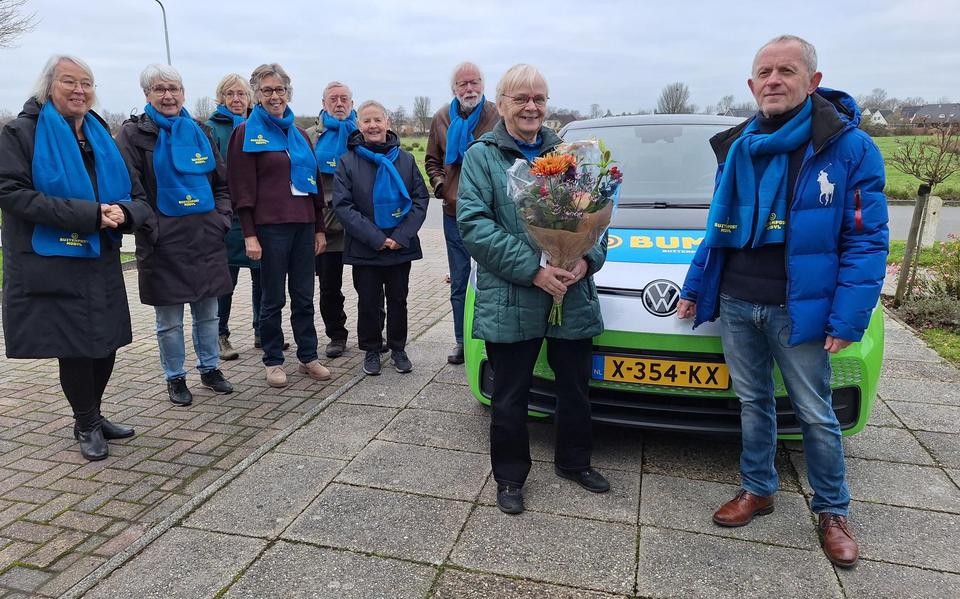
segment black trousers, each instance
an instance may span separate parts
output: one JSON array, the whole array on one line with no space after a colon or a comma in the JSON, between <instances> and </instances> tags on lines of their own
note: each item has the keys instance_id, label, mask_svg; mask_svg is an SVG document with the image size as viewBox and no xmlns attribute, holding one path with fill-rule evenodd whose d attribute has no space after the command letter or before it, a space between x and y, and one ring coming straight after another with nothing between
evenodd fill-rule
<instances>
[{"instance_id":1,"label":"black trousers","mask_svg":"<svg viewBox=\"0 0 960 599\"><path fill-rule=\"evenodd\" d=\"M76 422L82 430L88 430L93 426L98 423L101 417L100 410L103 393L114 368L116 353L114 352L103 358L59 358L59 375L62 389L73 411Z\"/></svg>"},{"instance_id":2,"label":"black trousers","mask_svg":"<svg viewBox=\"0 0 960 599\"><path fill-rule=\"evenodd\" d=\"M348 332L345 325L347 318L344 308L345 299L342 293L343 263L343 252L325 252L316 256L316 270L319 286L319 310L324 323L326 336L332 340L347 340Z\"/></svg>"},{"instance_id":3,"label":"black trousers","mask_svg":"<svg viewBox=\"0 0 960 599\"><path fill-rule=\"evenodd\" d=\"M353 265L352 270L354 285L358 295L358 315L357 332L359 349L366 351L378 351L382 343L382 334L385 322L382 314L384 298L386 302L386 339L388 348L392 350L404 350L407 336L407 300L411 262L406 262L401 264L386 266L375 266Z\"/></svg>"},{"instance_id":4,"label":"black trousers","mask_svg":"<svg viewBox=\"0 0 960 599\"><path fill-rule=\"evenodd\" d=\"M494 388L491 406L490 450L494 479L500 484L521 487L525 482L531 466L528 428L526 423L530 389L532 385L533 371L543 340L539 338L515 343L498 343L486 342L486 353L494 372ZM592 425L588 391L592 359L592 339L570 340L547 337L547 360L556 377L557 404L555 418L555 465L562 470L574 472L589 468L592 451Z\"/></svg>"}]
</instances>

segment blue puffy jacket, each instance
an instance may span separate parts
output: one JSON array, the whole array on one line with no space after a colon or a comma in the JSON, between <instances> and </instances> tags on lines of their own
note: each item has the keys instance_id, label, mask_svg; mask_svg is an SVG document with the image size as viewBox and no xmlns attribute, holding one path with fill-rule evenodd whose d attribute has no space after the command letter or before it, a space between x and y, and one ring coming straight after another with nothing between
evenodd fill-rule
<instances>
[{"instance_id":1,"label":"blue puffy jacket","mask_svg":"<svg viewBox=\"0 0 960 599\"><path fill-rule=\"evenodd\" d=\"M879 297L885 272L888 247L887 206L884 194L885 175L883 158L870 137L858 128L860 112L854 100L847 93L819 87L813 96L812 137L802 162L788 213L786 237L787 309L792 323L789 341L791 345L831 336L850 341L860 341ZM680 297L697 303L694 327L719 317L719 289L727 252L701 243L687 274ZM710 142L718 158L718 182L729 147L741 134L747 123L716 135Z\"/></svg>"}]
</instances>

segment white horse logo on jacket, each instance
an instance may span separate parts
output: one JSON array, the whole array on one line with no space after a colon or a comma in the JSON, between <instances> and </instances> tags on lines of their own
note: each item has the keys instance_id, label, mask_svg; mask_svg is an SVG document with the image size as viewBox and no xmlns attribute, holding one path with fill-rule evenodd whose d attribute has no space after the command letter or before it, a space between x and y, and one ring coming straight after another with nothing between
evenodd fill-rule
<instances>
[{"instance_id":1,"label":"white horse logo on jacket","mask_svg":"<svg viewBox=\"0 0 960 599\"><path fill-rule=\"evenodd\" d=\"M827 172L824 170L820 170L817 180L820 186L819 202L824 206L828 206L831 204L835 186L834 183L829 182Z\"/></svg>"}]
</instances>

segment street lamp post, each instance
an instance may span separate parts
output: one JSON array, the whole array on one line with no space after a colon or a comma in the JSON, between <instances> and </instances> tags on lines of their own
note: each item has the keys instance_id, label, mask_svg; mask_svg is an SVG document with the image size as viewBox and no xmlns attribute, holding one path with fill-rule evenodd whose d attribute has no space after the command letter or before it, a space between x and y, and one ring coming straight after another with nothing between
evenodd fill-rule
<instances>
[{"instance_id":1,"label":"street lamp post","mask_svg":"<svg viewBox=\"0 0 960 599\"><path fill-rule=\"evenodd\" d=\"M162 2L159 0L154 0L159 4L161 8L163 20L164 31L166 48L166 52L168 65L172 65L170 54L170 48L165 9Z\"/></svg>"}]
</instances>

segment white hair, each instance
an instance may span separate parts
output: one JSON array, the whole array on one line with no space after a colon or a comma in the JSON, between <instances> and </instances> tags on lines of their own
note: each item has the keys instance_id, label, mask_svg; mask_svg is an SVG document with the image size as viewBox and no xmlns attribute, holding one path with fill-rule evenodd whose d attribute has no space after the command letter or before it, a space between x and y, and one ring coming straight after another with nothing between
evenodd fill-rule
<instances>
[{"instance_id":1,"label":"white hair","mask_svg":"<svg viewBox=\"0 0 960 599\"><path fill-rule=\"evenodd\" d=\"M352 101L352 92L349 86L338 81L332 81L327 84L322 93L322 98L326 99L327 94L330 90L334 88L341 87L347 90L347 94Z\"/></svg>"},{"instance_id":2,"label":"white hair","mask_svg":"<svg viewBox=\"0 0 960 599\"><path fill-rule=\"evenodd\" d=\"M477 65L468 61L464 61L455 66L451 74L450 83L451 91L456 95L456 82L457 74L464 69L471 68L476 70L482 83L485 79L483 73Z\"/></svg>"},{"instance_id":3,"label":"white hair","mask_svg":"<svg viewBox=\"0 0 960 599\"><path fill-rule=\"evenodd\" d=\"M140 85L145 94L149 93L154 84L158 81L166 81L175 82L183 88L183 80L178 70L169 65L154 63L144 68L140 75Z\"/></svg>"},{"instance_id":4,"label":"white hair","mask_svg":"<svg viewBox=\"0 0 960 599\"><path fill-rule=\"evenodd\" d=\"M375 100L365 100L357 109L358 116L364 109L370 108L376 108L383 112L384 116L389 120L390 115L386 108L379 102Z\"/></svg>"},{"instance_id":5,"label":"white hair","mask_svg":"<svg viewBox=\"0 0 960 599\"><path fill-rule=\"evenodd\" d=\"M785 43L795 43L800 44L803 61L808 71L808 74L811 78L817 71L817 63L818 61L816 49L812 44L804 39L794 35L785 34L776 37L770 40L762 46L755 55L751 70L751 74L755 71L760 52L766 48L774 44Z\"/></svg>"},{"instance_id":6,"label":"white hair","mask_svg":"<svg viewBox=\"0 0 960 599\"><path fill-rule=\"evenodd\" d=\"M93 72L87 63L81 59L70 55L53 55L46 63L31 92L31 96L35 98L42 106L50 98L56 68L60 63L66 61L74 64L84 71L89 77L91 81L95 83ZM90 93L95 100L95 90Z\"/></svg>"},{"instance_id":7,"label":"white hair","mask_svg":"<svg viewBox=\"0 0 960 599\"><path fill-rule=\"evenodd\" d=\"M549 96L549 87L543 75L533 66L528 64L520 63L509 68L500 79L497 85L496 90L498 101L500 97L504 96L522 87L533 87L538 83L543 83L545 93Z\"/></svg>"}]
</instances>

